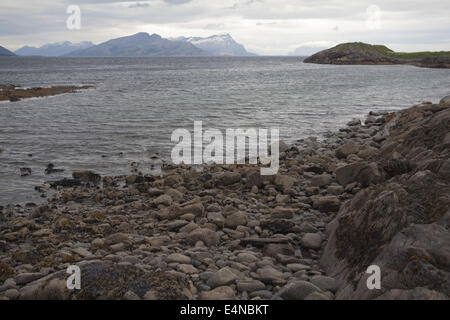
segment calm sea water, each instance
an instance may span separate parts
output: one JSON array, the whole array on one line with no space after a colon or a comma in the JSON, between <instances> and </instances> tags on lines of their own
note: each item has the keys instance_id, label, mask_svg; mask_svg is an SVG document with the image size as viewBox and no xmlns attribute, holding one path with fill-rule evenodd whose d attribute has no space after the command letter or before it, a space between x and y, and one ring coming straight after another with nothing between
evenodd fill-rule
<instances>
[{"instance_id":1,"label":"calm sea water","mask_svg":"<svg viewBox=\"0 0 450 320\"><path fill-rule=\"evenodd\" d=\"M103 174L125 174L130 172L130 163L134 161L145 162L151 153L159 152L163 159L167 159L174 144L170 140L172 131L177 128L186 128L193 131L193 120L202 120L204 128L259 128L279 127L281 138L289 142L312 135L317 136L343 126L351 118L364 116L371 110L397 110L424 101L438 102L441 97L450 94L450 70L417 68L410 66L341 66L305 64L295 57L209 58L70 58L9 57L0 59L0 83L11 83L27 86L94 84L96 88L73 94L24 100L13 103L0 103L0 148L5 149L0 154L0 205L39 201L39 194L33 190L35 185L70 175L73 170L90 169ZM55 167L65 169L64 173L46 176L43 171L48 163L54 163ZM20 177L19 167L30 167L33 175Z\"/></svg>"}]
</instances>

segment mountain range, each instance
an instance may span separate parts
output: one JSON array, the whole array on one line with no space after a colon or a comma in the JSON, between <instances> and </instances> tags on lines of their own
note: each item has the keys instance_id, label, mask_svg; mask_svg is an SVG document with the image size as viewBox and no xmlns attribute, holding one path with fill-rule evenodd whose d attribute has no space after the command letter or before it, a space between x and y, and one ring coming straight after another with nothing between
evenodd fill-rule
<instances>
[{"instance_id":1,"label":"mountain range","mask_svg":"<svg viewBox=\"0 0 450 320\"><path fill-rule=\"evenodd\" d=\"M0 56L15 56L15 54L9 50L1 46L0 47Z\"/></svg>"},{"instance_id":2,"label":"mountain range","mask_svg":"<svg viewBox=\"0 0 450 320\"><path fill-rule=\"evenodd\" d=\"M133 35L112 39L96 45L88 41L77 43L72 43L68 41L63 42L46 44L40 47L25 46L15 51L15 54L23 56L57 56L80 57L140 57L163 56L256 56L254 54L247 52L243 45L236 42L229 34L215 35L206 38L196 37L163 38L157 34L150 34L141 32Z\"/></svg>"},{"instance_id":3,"label":"mountain range","mask_svg":"<svg viewBox=\"0 0 450 320\"><path fill-rule=\"evenodd\" d=\"M142 32L132 35L113 39L85 49L73 51L64 56L79 57L139 57L162 56L204 56L209 54L207 52L189 43L181 41L174 41L163 38L159 35L155 34L150 35L147 33Z\"/></svg>"},{"instance_id":4,"label":"mountain range","mask_svg":"<svg viewBox=\"0 0 450 320\"><path fill-rule=\"evenodd\" d=\"M238 43L228 34L223 34L221 35L215 35L208 37L203 38L201 37L183 37L173 38L173 40L180 41L188 42L205 51L212 55L225 56L255 56L257 55L246 51L243 45Z\"/></svg>"},{"instance_id":5,"label":"mountain range","mask_svg":"<svg viewBox=\"0 0 450 320\"><path fill-rule=\"evenodd\" d=\"M85 49L94 46L93 42L85 41L78 43L73 43L69 41L53 43L46 44L40 47L25 46L15 51L15 54L23 56L60 56L71 52L77 50Z\"/></svg>"}]
</instances>

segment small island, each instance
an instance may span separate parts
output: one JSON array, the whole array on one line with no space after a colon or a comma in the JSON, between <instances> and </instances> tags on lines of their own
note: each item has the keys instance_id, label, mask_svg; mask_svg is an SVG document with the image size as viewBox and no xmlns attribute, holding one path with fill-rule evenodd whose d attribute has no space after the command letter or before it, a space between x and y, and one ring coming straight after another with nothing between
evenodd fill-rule
<instances>
[{"instance_id":1,"label":"small island","mask_svg":"<svg viewBox=\"0 0 450 320\"><path fill-rule=\"evenodd\" d=\"M360 42L353 42L340 44L332 48L321 51L305 59L305 63L327 64L348 65L388 65L401 64L412 65L420 67L437 68L450 68L450 51L428 52L396 52L383 45L373 45Z\"/></svg>"},{"instance_id":2,"label":"small island","mask_svg":"<svg viewBox=\"0 0 450 320\"><path fill-rule=\"evenodd\" d=\"M80 90L84 89L93 88L93 85L73 86L75 85L65 86L39 87L27 88L23 88L17 85L9 84L0 84L0 101L6 101L15 102L25 98L51 96L66 93L74 93Z\"/></svg>"}]
</instances>

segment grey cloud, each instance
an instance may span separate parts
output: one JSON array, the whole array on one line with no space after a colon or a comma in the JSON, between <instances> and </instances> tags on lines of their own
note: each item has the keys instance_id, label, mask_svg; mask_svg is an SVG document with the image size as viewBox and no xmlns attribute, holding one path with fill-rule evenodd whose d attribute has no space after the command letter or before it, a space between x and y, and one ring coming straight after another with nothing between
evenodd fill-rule
<instances>
[{"instance_id":1,"label":"grey cloud","mask_svg":"<svg viewBox=\"0 0 450 320\"><path fill-rule=\"evenodd\" d=\"M149 7L149 4L147 3L143 3L137 2L139 3L135 3L128 5L128 8L134 8L145 7Z\"/></svg>"},{"instance_id":2,"label":"grey cloud","mask_svg":"<svg viewBox=\"0 0 450 320\"><path fill-rule=\"evenodd\" d=\"M394 2L390 0L222 0L64 0L44 0L38 5L31 1L26 5L26 0L0 0L0 45L8 47L8 45L40 44L71 39L76 36L95 42L104 41L116 36L134 33L138 31L159 32L163 36L177 36L196 33L201 36L207 35L214 30L232 32L234 37L250 48L262 48L269 50L282 50L294 44L309 41L324 41L331 42L353 40L382 43L431 44L449 50L450 12L450 4L448 0L399 0ZM68 16L65 11L68 4L80 4L82 16L82 29L78 32L68 31L65 27L65 21ZM367 32L364 22L367 7L372 4L379 6L382 12L382 29L372 32Z\"/></svg>"},{"instance_id":3,"label":"grey cloud","mask_svg":"<svg viewBox=\"0 0 450 320\"><path fill-rule=\"evenodd\" d=\"M178 4L182 4L190 2L192 0L164 0L164 2L171 4L178 5Z\"/></svg>"},{"instance_id":4,"label":"grey cloud","mask_svg":"<svg viewBox=\"0 0 450 320\"><path fill-rule=\"evenodd\" d=\"M213 30L225 29L226 25L223 23L210 23L206 25L205 24L204 29L215 29Z\"/></svg>"}]
</instances>

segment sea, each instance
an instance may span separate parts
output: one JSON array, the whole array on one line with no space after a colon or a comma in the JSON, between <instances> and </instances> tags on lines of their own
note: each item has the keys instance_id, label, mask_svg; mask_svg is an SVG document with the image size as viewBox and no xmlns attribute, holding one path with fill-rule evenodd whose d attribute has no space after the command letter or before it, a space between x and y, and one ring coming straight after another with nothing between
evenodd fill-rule
<instances>
[{"instance_id":1,"label":"sea","mask_svg":"<svg viewBox=\"0 0 450 320\"><path fill-rule=\"evenodd\" d=\"M435 103L450 93L450 69L431 69L400 65L382 66L348 66L305 64L300 57L169 57L147 58L92 58L0 57L0 83L10 83L27 87L66 85L94 85L94 88L50 97L25 99L18 102L0 102L0 206L44 201L34 187L43 183L71 176L73 170L91 170L104 175L130 174L139 164L138 170L145 174L154 171L154 161L170 162L171 151L176 143L171 140L172 132L180 127L193 132L194 121L202 121L204 130L211 128L221 129L278 128L281 139L288 143L311 136L321 139L326 133L336 131L353 118L363 118L371 111L395 111L426 101ZM49 163L65 171L54 174L45 174L45 169ZM31 168L32 174L22 177L19 170L23 167Z\"/></svg>"}]
</instances>

